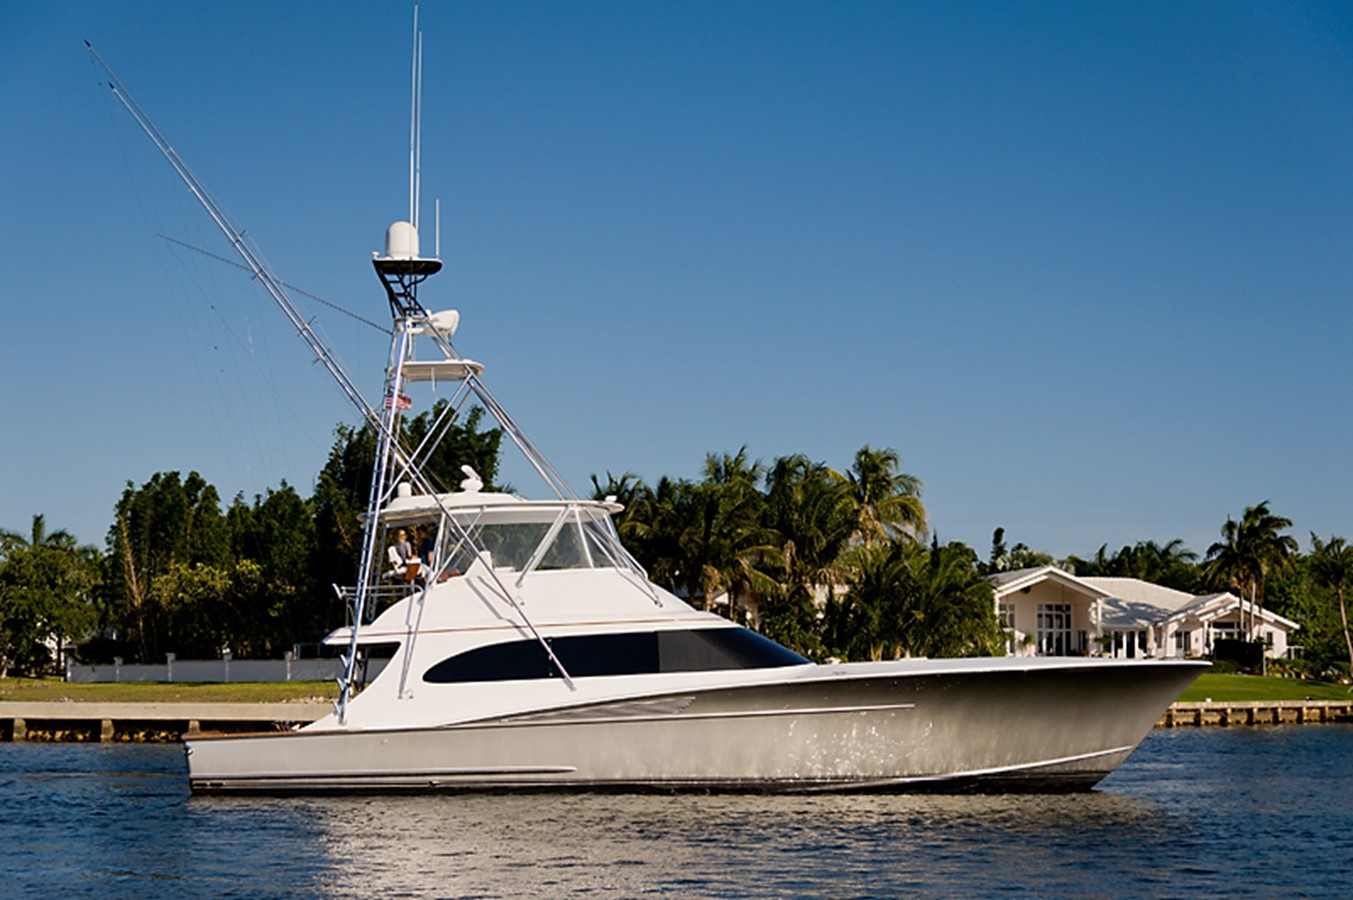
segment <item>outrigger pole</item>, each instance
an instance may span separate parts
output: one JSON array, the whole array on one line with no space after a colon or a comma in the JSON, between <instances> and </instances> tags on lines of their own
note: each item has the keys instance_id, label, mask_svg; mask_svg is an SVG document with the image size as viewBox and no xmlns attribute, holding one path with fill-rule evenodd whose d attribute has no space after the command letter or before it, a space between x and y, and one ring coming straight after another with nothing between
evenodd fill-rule
<instances>
[{"instance_id":1,"label":"outrigger pole","mask_svg":"<svg viewBox=\"0 0 1353 900\"><path fill-rule=\"evenodd\" d=\"M344 673L338 680L340 692L335 708L340 725L345 722L347 704L352 692L358 652L358 639L375 563L378 513L387 490L386 485L391 461L421 490L436 498L436 489L400 445L396 427L402 395L402 366L409 353L414 326L422 325L448 359L459 359L447 336L440 331L416 299L416 285L441 269L441 260L417 258L417 230L406 247L410 252L372 260L385 286L395 324L383 414L374 409L284 291L282 285L147 116L90 42L84 44L108 77L110 89L180 177L278 307L365 420L375 429L379 446L376 472L372 482L348 654L343 657ZM474 394L482 400L542 476L561 497L571 494L565 483L467 366L465 379ZM505 584L491 570L488 574L538 642L570 691L575 687L570 675ZM439 500L435 501L445 520L468 547L476 548L475 543ZM421 33L415 33L415 91L421 86ZM412 186L417 187L418 154L416 148L411 158L414 171ZM618 548L630 565L638 565L623 547ZM412 197L412 214L417 215L417 198ZM419 127L415 125L411 135L416 141ZM414 100L414 111L420 111L420 101Z\"/></svg>"},{"instance_id":2,"label":"outrigger pole","mask_svg":"<svg viewBox=\"0 0 1353 900\"><path fill-rule=\"evenodd\" d=\"M171 165L194 196L226 237L245 264L280 308L291 324L351 401L369 422L379 428L380 419L326 346L286 295L277 279L246 241L242 233L232 225L192 172L150 120L90 42L85 40L85 46L107 75L112 92Z\"/></svg>"}]
</instances>

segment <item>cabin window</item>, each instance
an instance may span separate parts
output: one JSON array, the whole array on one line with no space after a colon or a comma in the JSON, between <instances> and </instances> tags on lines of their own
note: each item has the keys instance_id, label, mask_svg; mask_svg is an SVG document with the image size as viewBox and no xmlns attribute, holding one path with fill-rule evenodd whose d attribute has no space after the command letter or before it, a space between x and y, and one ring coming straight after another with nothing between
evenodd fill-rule
<instances>
[{"instance_id":1,"label":"cabin window","mask_svg":"<svg viewBox=\"0 0 1353 900\"><path fill-rule=\"evenodd\" d=\"M551 649L573 678L586 677L778 667L807 664L808 660L755 632L741 628L710 629L571 636L548 639ZM423 681L431 683L454 683L544 679L558 676L543 649L536 640L521 640L475 648L437 663L424 674Z\"/></svg>"}]
</instances>

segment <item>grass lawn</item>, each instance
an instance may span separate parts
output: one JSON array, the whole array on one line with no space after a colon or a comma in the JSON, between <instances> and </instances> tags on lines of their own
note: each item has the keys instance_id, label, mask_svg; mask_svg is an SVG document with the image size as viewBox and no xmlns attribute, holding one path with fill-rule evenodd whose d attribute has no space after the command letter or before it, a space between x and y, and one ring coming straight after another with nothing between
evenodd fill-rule
<instances>
[{"instance_id":1,"label":"grass lawn","mask_svg":"<svg viewBox=\"0 0 1353 900\"><path fill-rule=\"evenodd\" d=\"M1237 701L1314 700L1336 700L1347 701L1353 698L1353 689L1348 686L1300 679L1278 678L1233 674L1217 674L1208 672L1204 674L1178 698L1189 703L1210 700L1218 702Z\"/></svg>"},{"instance_id":2,"label":"grass lawn","mask_svg":"<svg viewBox=\"0 0 1353 900\"><path fill-rule=\"evenodd\" d=\"M27 702L62 701L167 703L176 702L252 702L325 701L337 698L337 685L333 682L300 682L207 684L130 682L126 683L66 683L58 679L0 678L0 701L23 701Z\"/></svg>"}]
</instances>

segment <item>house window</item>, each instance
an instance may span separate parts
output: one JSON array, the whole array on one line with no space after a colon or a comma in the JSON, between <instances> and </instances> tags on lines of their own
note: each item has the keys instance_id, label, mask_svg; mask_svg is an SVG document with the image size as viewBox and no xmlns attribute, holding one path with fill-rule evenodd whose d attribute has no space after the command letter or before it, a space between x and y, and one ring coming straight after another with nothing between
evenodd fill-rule
<instances>
[{"instance_id":1,"label":"house window","mask_svg":"<svg viewBox=\"0 0 1353 900\"><path fill-rule=\"evenodd\" d=\"M1190 644L1191 631L1181 629L1174 632L1174 647L1177 654L1184 655L1188 655L1191 649Z\"/></svg>"},{"instance_id":2,"label":"house window","mask_svg":"<svg viewBox=\"0 0 1353 900\"><path fill-rule=\"evenodd\" d=\"M1071 605L1067 603L1039 604L1037 610L1037 628L1036 635L1040 655L1065 656L1071 652Z\"/></svg>"},{"instance_id":3,"label":"house window","mask_svg":"<svg viewBox=\"0 0 1353 900\"><path fill-rule=\"evenodd\" d=\"M999 606L999 619L1006 635L1005 647L1007 655L1014 655L1016 651L1015 618L1015 604L1008 602L1001 602Z\"/></svg>"}]
</instances>

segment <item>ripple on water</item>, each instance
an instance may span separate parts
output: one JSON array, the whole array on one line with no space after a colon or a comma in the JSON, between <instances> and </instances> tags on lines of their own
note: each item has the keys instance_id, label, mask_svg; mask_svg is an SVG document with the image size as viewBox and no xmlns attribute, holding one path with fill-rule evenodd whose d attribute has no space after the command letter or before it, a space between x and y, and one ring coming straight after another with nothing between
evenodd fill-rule
<instances>
[{"instance_id":1,"label":"ripple on water","mask_svg":"<svg viewBox=\"0 0 1353 900\"><path fill-rule=\"evenodd\" d=\"M9 895L80 896L181 893L244 896L309 896L369 894L498 898L526 896L887 896L905 893L963 897L1272 895L1343 896L1353 881L1353 843L1345 813L1353 802L1353 727L1311 727L1154 731L1124 766L1092 794L1039 796L467 795L307 798L190 798L180 750L166 746L0 745L0 803Z\"/></svg>"}]
</instances>

